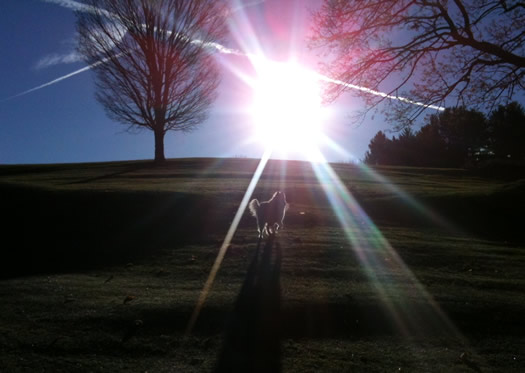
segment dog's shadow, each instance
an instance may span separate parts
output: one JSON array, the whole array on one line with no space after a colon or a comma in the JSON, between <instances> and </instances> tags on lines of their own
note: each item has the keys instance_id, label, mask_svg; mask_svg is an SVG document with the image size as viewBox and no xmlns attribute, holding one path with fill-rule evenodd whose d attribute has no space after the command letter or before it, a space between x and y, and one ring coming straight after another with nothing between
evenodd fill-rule
<instances>
[{"instance_id":1,"label":"dog's shadow","mask_svg":"<svg viewBox=\"0 0 525 373\"><path fill-rule=\"evenodd\" d=\"M281 356L280 315L281 299L280 274L282 254L280 245L274 236L269 236L260 254L261 239L259 240L256 252L248 270L246 277L235 304L217 363L215 372L279 372L281 368Z\"/></svg>"}]
</instances>

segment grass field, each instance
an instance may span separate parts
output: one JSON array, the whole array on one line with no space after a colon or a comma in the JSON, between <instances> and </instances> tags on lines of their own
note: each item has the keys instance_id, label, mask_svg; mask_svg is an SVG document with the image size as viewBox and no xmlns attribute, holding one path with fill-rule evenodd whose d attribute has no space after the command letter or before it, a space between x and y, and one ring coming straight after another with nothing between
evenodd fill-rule
<instances>
[{"instance_id":1,"label":"grass field","mask_svg":"<svg viewBox=\"0 0 525 373\"><path fill-rule=\"evenodd\" d=\"M487 178L465 170L402 168L379 168L368 170L345 164L332 164L335 173L374 223L361 214L354 220L344 219L346 208L329 196L334 182L328 178L318 179L310 163L269 161L252 197L265 200L277 189L285 190L290 204L284 228L275 240L257 241L254 220L245 212L192 332L184 333L226 234L259 161L247 159L179 159L157 167L148 162L126 162L86 164L0 166L0 188L4 215L0 289L0 372L70 371L209 372L525 372L525 239L521 214L525 206L525 179Z\"/></svg>"}]
</instances>

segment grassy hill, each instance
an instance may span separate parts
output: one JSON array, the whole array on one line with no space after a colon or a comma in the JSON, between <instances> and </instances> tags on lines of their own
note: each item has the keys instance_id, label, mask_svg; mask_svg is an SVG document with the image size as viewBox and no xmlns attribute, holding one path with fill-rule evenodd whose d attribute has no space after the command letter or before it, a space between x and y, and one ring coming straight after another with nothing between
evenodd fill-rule
<instances>
[{"instance_id":1,"label":"grassy hill","mask_svg":"<svg viewBox=\"0 0 525 373\"><path fill-rule=\"evenodd\" d=\"M337 212L346 207L331 204L325 192L335 185L330 178L318 178L310 163L269 161L252 196L265 201L276 189L285 190L290 204L285 227L275 242L271 240L257 244L254 219L245 213L192 333L184 338L185 329L224 238L259 161L248 159L179 159L158 167L147 161L82 164L0 166L0 189L4 214L0 291L0 371L219 371L378 371L523 371L525 346L524 235L521 227L525 185L524 180L490 179L465 170L388 167L369 169L338 163L331 167L375 224L362 220L342 228Z\"/></svg>"}]
</instances>

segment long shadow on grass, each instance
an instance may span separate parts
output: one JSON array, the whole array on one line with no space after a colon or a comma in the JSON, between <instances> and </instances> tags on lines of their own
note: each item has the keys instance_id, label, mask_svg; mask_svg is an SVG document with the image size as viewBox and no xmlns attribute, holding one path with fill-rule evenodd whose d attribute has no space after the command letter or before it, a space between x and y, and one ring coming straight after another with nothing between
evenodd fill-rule
<instances>
[{"instance_id":1,"label":"long shadow on grass","mask_svg":"<svg viewBox=\"0 0 525 373\"><path fill-rule=\"evenodd\" d=\"M158 166L154 163L148 163L143 163L133 164L129 166L122 168L119 167L118 171L107 174L100 175L71 182L64 183L63 185L85 184L107 179L113 178L119 176L132 172L148 168L148 169L152 169Z\"/></svg>"},{"instance_id":2,"label":"long shadow on grass","mask_svg":"<svg viewBox=\"0 0 525 373\"><path fill-rule=\"evenodd\" d=\"M281 371L280 318L281 298L280 275L282 254L279 242L270 237L263 248L262 255L260 255L260 241L238 297L227 329L223 347L216 368L215 372L277 372Z\"/></svg>"}]
</instances>

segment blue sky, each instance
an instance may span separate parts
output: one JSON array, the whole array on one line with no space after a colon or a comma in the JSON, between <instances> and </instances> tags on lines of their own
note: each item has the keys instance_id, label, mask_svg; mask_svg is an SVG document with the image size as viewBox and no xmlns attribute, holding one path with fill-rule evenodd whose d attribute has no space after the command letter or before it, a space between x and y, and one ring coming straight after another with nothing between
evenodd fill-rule
<instances>
[{"instance_id":1,"label":"blue sky","mask_svg":"<svg viewBox=\"0 0 525 373\"><path fill-rule=\"evenodd\" d=\"M107 118L102 107L94 98L93 75L90 70L36 91L4 101L8 98L85 67L82 61L72 62L71 54L75 47L75 16L72 9L62 5L69 0L1 0L0 5L0 48L2 55L0 62L0 164L38 163L58 163L148 159L153 159L153 136L150 130L132 134L125 132L126 127ZM246 142L252 131L252 119L247 111L250 88L227 67L222 69L222 79L218 98L210 111L209 119L191 133L171 132L165 139L166 156L170 158L183 157L221 157L236 156L259 157L263 153L262 145ZM318 1L291 1L267 0L243 9L247 21L251 23L260 46L270 58L282 58L292 50L299 62L307 61L310 66L315 66L315 60L305 46L305 36L308 28L309 12L306 7L315 8ZM358 126L352 124L349 118L355 110L360 109L360 103L348 94L330 106L330 115L325 124L329 136L349 154L338 153L328 149L322 150L329 161L348 161L353 157L362 159L370 139L377 131L388 127L378 115L375 120L368 119ZM226 65L241 69L247 64L238 56L223 56L222 60ZM297 153L291 158L301 158Z\"/></svg>"}]
</instances>

